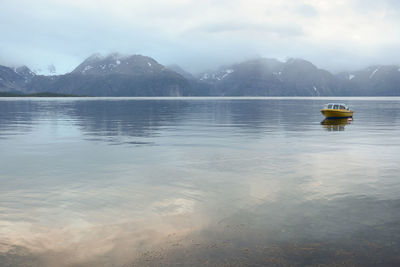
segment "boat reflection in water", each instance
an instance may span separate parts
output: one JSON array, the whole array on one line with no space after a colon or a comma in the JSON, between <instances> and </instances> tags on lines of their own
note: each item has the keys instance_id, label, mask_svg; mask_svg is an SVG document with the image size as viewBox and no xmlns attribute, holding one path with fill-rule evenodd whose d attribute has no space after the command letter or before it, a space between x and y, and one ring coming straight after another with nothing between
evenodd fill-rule
<instances>
[{"instance_id":1,"label":"boat reflection in water","mask_svg":"<svg viewBox=\"0 0 400 267\"><path fill-rule=\"evenodd\" d=\"M324 119L321 123L326 130L329 131L343 131L345 130L345 126L352 123L353 119L351 118L339 118L337 119Z\"/></svg>"}]
</instances>

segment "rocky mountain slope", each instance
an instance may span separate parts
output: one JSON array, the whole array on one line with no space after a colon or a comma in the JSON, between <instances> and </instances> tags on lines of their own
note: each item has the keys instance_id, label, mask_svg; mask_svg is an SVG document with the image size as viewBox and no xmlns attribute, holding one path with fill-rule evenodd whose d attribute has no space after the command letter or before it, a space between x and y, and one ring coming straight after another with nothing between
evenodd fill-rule
<instances>
[{"instance_id":1,"label":"rocky mountain slope","mask_svg":"<svg viewBox=\"0 0 400 267\"><path fill-rule=\"evenodd\" d=\"M16 91L23 92L32 79L35 75L30 69L25 66L23 66L16 68L11 68L3 66L0 65L0 91L5 92L12 92Z\"/></svg>"},{"instance_id":2,"label":"rocky mountain slope","mask_svg":"<svg viewBox=\"0 0 400 267\"><path fill-rule=\"evenodd\" d=\"M341 89L340 93L343 95L347 95L356 96L360 95L375 96L400 96L400 67L393 65L388 65L384 66L373 66L366 68L362 70L351 72L343 72L337 75L337 77L339 80L339 85Z\"/></svg>"},{"instance_id":3,"label":"rocky mountain slope","mask_svg":"<svg viewBox=\"0 0 400 267\"><path fill-rule=\"evenodd\" d=\"M37 76L33 78L28 89L34 92L42 91L60 93L75 94L93 96L184 96L189 94L190 87L188 81L183 77L177 73L166 68L151 58L138 55L126 56L122 56L118 54L112 54L105 57L96 54L89 57L70 73L58 76Z\"/></svg>"},{"instance_id":4,"label":"rocky mountain slope","mask_svg":"<svg viewBox=\"0 0 400 267\"><path fill-rule=\"evenodd\" d=\"M270 59L260 58L221 68L215 72L207 72L200 75L199 80L206 82L213 87L213 92L217 95L234 95L243 96L247 95L254 96L310 96L335 95L338 89L335 77L327 71L319 69L309 62L301 59L291 59L286 62L281 62L274 59Z\"/></svg>"}]
</instances>

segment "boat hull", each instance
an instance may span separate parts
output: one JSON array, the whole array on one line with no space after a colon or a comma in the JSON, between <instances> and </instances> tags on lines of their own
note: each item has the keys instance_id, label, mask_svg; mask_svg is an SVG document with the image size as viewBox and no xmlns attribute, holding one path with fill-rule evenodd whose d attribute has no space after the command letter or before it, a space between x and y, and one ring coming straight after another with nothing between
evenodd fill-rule
<instances>
[{"instance_id":1,"label":"boat hull","mask_svg":"<svg viewBox=\"0 0 400 267\"><path fill-rule=\"evenodd\" d=\"M325 117L330 119L337 118L349 118L353 117L353 115L354 111L350 110L346 110L330 109L322 109L321 112Z\"/></svg>"}]
</instances>

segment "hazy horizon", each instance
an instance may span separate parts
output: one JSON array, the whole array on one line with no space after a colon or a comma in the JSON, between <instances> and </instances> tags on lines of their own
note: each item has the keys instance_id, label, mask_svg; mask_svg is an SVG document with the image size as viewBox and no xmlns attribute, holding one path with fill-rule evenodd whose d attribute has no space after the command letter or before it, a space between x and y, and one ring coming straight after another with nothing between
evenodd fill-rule
<instances>
[{"instance_id":1,"label":"hazy horizon","mask_svg":"<svg viewBox=\"0 0 400 267\"><path fill-rule=\"evenodd\" d=\"M366 1L356 0L344 1L290 0L282 2L270 1L209 1L175 0L166 2L157 0L143 2L122 0L106 1L85 0L77 2L62 0L57 1L41 0L33 2L25 0L16 1L4 0L0 2L0 28L3 35L0 45L0 65L13 66L26 65L33 70L42 69L45 74L47 66L55 65L57 75L70 72L86 58L94 53L108 54L114 52L125 54L139 54L153 58L163 65L177 64L192 74L257 57L275 58L283 62L287 58L300 58L310 61L318 67L334 73L355 70L372 65L400 64L400 54L395 51L400 43L400 2L390 0L378 1Z\"/></svg>"}]
</instances>

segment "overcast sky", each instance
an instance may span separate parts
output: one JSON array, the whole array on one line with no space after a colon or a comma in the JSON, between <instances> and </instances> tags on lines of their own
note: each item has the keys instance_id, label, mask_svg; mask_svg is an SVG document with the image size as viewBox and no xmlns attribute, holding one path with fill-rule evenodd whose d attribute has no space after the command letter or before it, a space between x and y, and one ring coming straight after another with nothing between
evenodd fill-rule
<instances>
[{"instance_id":1,"label":"overcast sky","mask_svg":"<svg viewBox=\"0 0 400 267\"><path fill-rule=\"evenodd\" d=\"M152 57L162 64L176 63L193 73L218 66L260 56L284 60L290 57L304 58L323 68L336 72L340 70L351 70L374 64L400 64L400 1L393 0L204 0L21 0L0 0L0 65L19 65L24 64L33 69L45 68L53 63L59 73L69 72L88 56L96 52L104 54L112 52L120 52L124 54L140 54Z\"/></svg>"}]
</instances>

